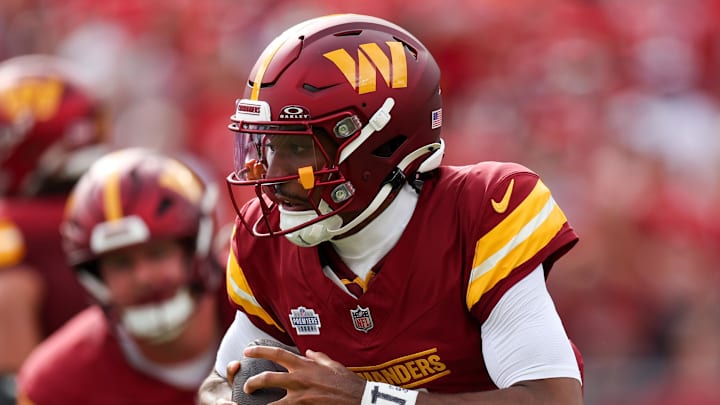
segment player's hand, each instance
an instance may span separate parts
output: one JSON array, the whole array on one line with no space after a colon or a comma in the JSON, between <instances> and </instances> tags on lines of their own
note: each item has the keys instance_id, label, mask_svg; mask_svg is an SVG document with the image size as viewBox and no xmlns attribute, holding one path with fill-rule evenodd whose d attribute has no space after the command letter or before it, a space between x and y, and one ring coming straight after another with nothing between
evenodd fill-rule
<instances>
[{"instance_id":1,"label":"player's hand","mask_svg":"<svg viewBox=\"0 0 720 405\"><path fill-rule=\"evenodd\" d=\"M263 358L273 361L286 368L289 372L263 372L248 379L245 384L245 392L250 393L258 389L272 387L282 387L288 392L282 400L272 403L277 405L288 404L331 404L335 405L350 404L356 405L361 401L366 381L358 376L338 362L333 360L323 353L307 350L304 357L278 347L260 346L250 346L244 349L245 357Z\"/></svg>"},{"instance_id":2,"label":"player's hand","mask_svg":"<svg viewBox=\"0 0 720 405\"><path fill-rule=\"evenodd\" d=\"M227 364L226 371L227 379L213 371L205 380L199 389L198 402L201 405L238 405L231 400L232 396L232 392L231 387L235 377L240 370L241 365L240 361L232 361Z\"/></svg>"},{"instance_id":3,"label":"player's hand","mask_svg":"<svg viewBox=\"0 0 720 405\"><path fill-rule=\"evenodd\" d=\"M235 376L240 370L241 362L237 360L233 360L235 361L230 361L227 365L226 369L226 373L228 384L232 387Z\"/></svg>"},{"instance_id":4,"label":"player's hand","mask_svg":"<svg viewBox=\"0 0 720 405\"><path fill-rule=\"evenodd\" d=\"M240 361L232 361L227 364L226 370L227 380L230 387L232 387L235 376L239 371L241 365ZM216 400L214 405L238 405L234 402L229 398L221 398Z\"/></svg>"}]
</instances>

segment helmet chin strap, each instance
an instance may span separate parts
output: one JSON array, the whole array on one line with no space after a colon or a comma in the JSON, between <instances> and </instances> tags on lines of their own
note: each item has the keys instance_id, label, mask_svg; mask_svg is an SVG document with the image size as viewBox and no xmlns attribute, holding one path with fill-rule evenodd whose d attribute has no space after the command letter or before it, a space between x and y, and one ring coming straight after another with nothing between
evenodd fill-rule
<instances>
[{"instance_id":1,"label":"helmet chin strap","mask_svg":"<svg viewBox=\"0 0 720 405\"><path fill-rule=\"evenodd\" d=\"M365 210L364 210L356 217L346 225L336 229L328 229L327 232L333 237L341 235L353 229L372 215L382 205L392 192L396 190L402 183L399 184L395 181L396 175L391 180L386 182L372 201ZM428 153L433 153L439 149L442 149L443 143L429 144L417 149L406 156L398 165L396 169L403 174L402 178L405 179L404 170L415 160Z\"/></svg>"},{"instance_id":2,"label":"helmet chin strap","mask_svg":"<svg viewBox=\"0 0 720 405\"><path fill-rule=\"evenodd\" d=\"M102 305L108 305L111 301L111 295L106 285L102 282L94 275L88 271L84 270L80 270L78 273L78 279L82 286L88 291L90 295Z\"/></svg>"},{"instance_id":3,"label":"helmet chin strap","mask_svg":"<svg viewBox=\"0 0 720 405\"><path fill-rule=\"evenodd\" d=\"M388 197L404 183L405 178L404 171L413 161L429 153L433 153L428 158L430 164L423 166L424 171L430 171L438 166L444 150L444 145L442 141L423 146L407 155L398 165L392 178L385 182L368 207L346 225L342 227L342 220L339 215L335 215L284 236L294 244L301 247L310 247L344 234L362 223L375 213ZM280 229L287 229L315 219L318 215L314 210L298 211L284 210L281 204L279 208L280 214ZM323 200L319 204L320 212L324 214L331 212L329 205Z\"/></svg>"}]
</instances>

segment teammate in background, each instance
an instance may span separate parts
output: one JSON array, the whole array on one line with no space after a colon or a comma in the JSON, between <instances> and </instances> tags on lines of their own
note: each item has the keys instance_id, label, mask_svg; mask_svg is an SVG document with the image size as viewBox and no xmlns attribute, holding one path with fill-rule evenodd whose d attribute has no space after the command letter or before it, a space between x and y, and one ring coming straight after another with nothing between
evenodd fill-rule
<instances>
[{"instance_id":1,"label":"teammate in background","mask_svg":"<svg viewBox=\"0 0 720 405\"><path fill-rule=\"evenodd\" d=\"M214 184L207 184L187 165L177 160L146 149L135 148L113 152L98 160L78 182L69 198L61 232L66 255L81 283L97 304L81 312L33 351L18 375L18 404L130 404L145 403L168 404L194 404L200 382L212 368L222 333L232 321L232 312L222 288L224 276L212 246L215 229L214 210L218 191Z\"/></svg>"},{"instance_id":2,"label":"teammate in background","mask_svg":"<svg viewBox=\"0 0 720 405\"><path fill-rule=\"evenodd\" d=\"M227 271L227 291L238 312L218 351L216 366L199 391L201 404L229 404L230 384L243 356L267 358L287 368L289 373L261 373L245 382L246 393L271 385L287 389L286 403L341 404L403 403L408 404L582 404L582 360L567 336L544 282L553 264L577 242L577 236L539 176L517 163L484 162L462 167L440 166L443 154L440 70L427 49L411 34L386 20L360 15L333 15L305 21L287 30L264 50L249 77L244 99L238 100L230 128L235 132L235 170L227 179L231 186L253 186L258 196L239 208ZM245 347L249 341L263 336L299 348L304 357L275 347Z\"/></svg>"},{"instance_id":3,"label":"teammate in background","mask_svg":"<svg viewBox=\"0 0 720 405\"><path fill-rule=\"evenodd\" d=\"M71 270L65 265L58 230L67 194L76 180L92 161L107 150L104 112L99 103L74 75L75 71L66 61L50 55L24 55L0 62L0 377L10 382L29 352L42 340L88 304ZM0 403L13 395L0 392Z\"/></svg>"}]
</instances>

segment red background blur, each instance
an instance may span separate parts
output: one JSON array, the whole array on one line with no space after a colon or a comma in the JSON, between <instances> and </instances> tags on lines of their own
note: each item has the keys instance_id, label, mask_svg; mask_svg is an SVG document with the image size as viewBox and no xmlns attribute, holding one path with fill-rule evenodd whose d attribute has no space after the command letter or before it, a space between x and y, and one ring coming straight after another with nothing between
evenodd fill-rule
<instances>
[{"instance_id":1,"label":"red background blur","mask_svg":"<svg viewBox=\"0 0 720 405\"><path fill-rule=\"evenodd\" d=\"M386 18L412 31L434 54L443 71L445 163L464 164L484 160L513 160L539 172L581 237L581 243L557 264L548 282L569 333L585 355L587 405L621 405L720 404L717 383L720 379L720 209L720 0L417 0L410 2L391 0L321 1L193 0L3 0L0 4L0 59L27 53L53 53L75 60L112 110L114 140L120 146L143 145L198 155L220 183L232 167L232 135L226 128L253 62L267 43L288 26L307 18L334 12L359 12ZM226 197L222 220L229 222L234 214Z\"/></svg>"}]
</instances>

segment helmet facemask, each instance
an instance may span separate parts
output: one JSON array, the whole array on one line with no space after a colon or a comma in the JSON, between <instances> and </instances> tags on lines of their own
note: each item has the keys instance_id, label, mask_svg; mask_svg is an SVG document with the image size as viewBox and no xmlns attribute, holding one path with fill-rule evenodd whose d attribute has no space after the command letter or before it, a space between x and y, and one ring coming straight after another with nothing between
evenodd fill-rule
<instances>
[{"instance_id":1,"label":"helmet facemask","mask_svg":"<svg viewBox=\"0 0 720 405\"><path fill-rule=\"evenodd\" d=\"M266 103L239 99L237 112L232 118L231 130L235 131L235 171L228 176L228 184L234 186L253 186L261 205L262 217L253 223L247 223L243 214L239 210L231 187L230 193L241 220L258 237L285 235L302 246L310 246L328 239L331 235L317 237L320 228L335 229L342 225L342 220L338 214L352 199L354 192L352 186L340 172L338 160L339 156L337 144L329 135L329 131L350 138L358 132L360 120L349 112L344 112L320 119L304 121L269 121L269 113L263 117L256 117L244 112L252 105L258 106L257 111L270 110ZM304 236L296 232L314 225L314 230ZM279 225L273 225L269 218L273 215L280 215ZM287 106L286 111L301 111Z\"/></svg>"},{"instance_id":2,"label":"helmet facemask","mask_svg":"<svg viewBox=\"0 0 720 405\"><path fill-rule=\"evenodd\" d=\"M238 100L236 113L231 119L235 122L228 127L235 132L235 170L228 178L228 185L254 186L263 214L254 224L247 223L243 214L238 208L231 187L230 194L241 221L257 237L284 235L298 246L313 246L345 233L369 217L390 194L380 189L371 206L343 227L344 219L339 214L351 203L355 192L353 185L343 174L341 164L373 133L381 130L391 119L390 113L395 101L389 97L364 128L356 114L347 111L314 120L293 122L279 121L260 121L261 117L246 113L249 109L269 118L269 106L262 101ZM283 186L298 181L306 192L303 198L309 206L307 210L288 209L294 202L285 197L300 197L284 193ZM396 191L405 180L401 171L394 170L382 184L391 186L391 191ZM277 154L285 171L278 176L268 172ZM273 226L269 218L276 210L280 217L279 226Z\"/></svg>"}]
</instances>

